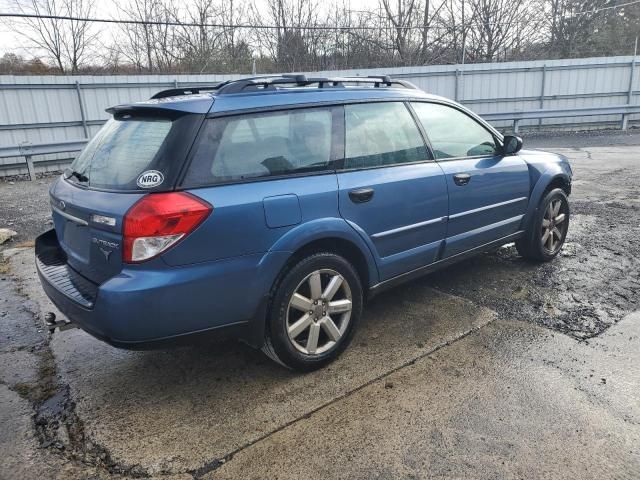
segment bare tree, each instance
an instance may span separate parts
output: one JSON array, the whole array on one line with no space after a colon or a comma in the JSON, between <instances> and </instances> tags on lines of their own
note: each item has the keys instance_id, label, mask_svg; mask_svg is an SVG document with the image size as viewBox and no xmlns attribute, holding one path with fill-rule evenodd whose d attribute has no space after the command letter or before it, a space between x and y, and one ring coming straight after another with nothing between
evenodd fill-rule
<instances>
[{"instance_id":1,"label":"bare tree","mask_svg":"<svg viewBox=\"0 0 640 480\"><path fill-rule=\"evenodd\" d=\"M120 54L140 70L145 70L149 72L174 68L178 62L178 33L174 27L168 24L175 20L176 8L171 0L128 0L123 4L119 4L118 8L120 16L133 20L138 23L119 24L119 33L121 37L114 41L114 48L118 49Z\"/></svg>"},{"instance_id":2,"label":"bare tree","mask_svg":"<svg viewBox=\"0 0 640 480\"><path fill-rule=\"evenodd\" d=\"M19 13L34 14L37 18L25 18L10 23L10 28L18 35L26 39L28 43L25 49L37 55L41 52L63 73L68 72L77 73L87 57L88 51L96 42L98 32L96 27L86 20L64 20L57 18L43 18L47 17L58 17L87 18L92 16L95 10L93 0L14 0L13 4Z\"/></svg>"},{"instance_id":3,"label":"bare tree","mask_svg":"<svg viewBox=\"0 0 640 480\"><path fill-rule=\"evenodd\" d=\"M258 48L266 52L275 63L277 69L294 71L304 69L312 69L314 65L314 60L318 60L320 40L327 36L327 32L319 30L315 27L329 24L326 18L320 16L319 0L266 0L266 6L264 10L254 3L251 7L250 19L253 24L269 24L275 27L269 30L261 29L254 31L258 42Z\"/></svg>"},{"instance_id":4,"label":"bare tree","mask_svg":"<svg viewBox=\"0 0 640 480\"><path fill-rule=\"evenodd\" d=\"M360 10L351 9L351 0L252 0L252 4L241 0L116 0L117 10L112 19L130 19L136 23L121 23L110 30L115 32L111 45L102 45L91 22L77 19L95 16L93 0L5 0L15 5L15 10L37 16L11 22L12 29L27 40L27 49L36 57L44 58L60 72L76 72L87 69L87 58L95 59L90 69L97 72L204 72L237 73L249 72L254 59L260 72L304 71L350 68L364 68L537 58L570 57L592 54L630 54L640 27L640 6L617 0L376 0L364 5ZM32 68L41 72L40 63L14 62L8 57L4 69L13 70Z\"/></svg>"},{"instance_id":5,"label":"bare tree","mask_svg":"<svg viewBox=\"0 0 640 480\"><path fill-rule=\"evenodd\" d=\"M204 71L212 66L213 60L220 48L220 38L223 33L221 29L215 29L205 25L221 21L218 5L212 0L196 0L191 3L189 8L186 13L186 18L189 23L196 23L201 25L195 27L185 26L180 28L179 39L181 47L181 54L184 63L189 70L195 70Z\"/></svg>"},{"instance_id":6,"label":"bare tree","mask_svg":"<svg viewBox=\"0 0 640 480\"><path fill-rule=\"evenodd\" d=\"M154 45L152 33L152 26L145 24L119 24L118 39L114 41L114 48L125 58L140 70L145 69L148 71L152 71L154 67L153 56L153 51ZM127 4L119 6L119 13L133 20L142 22L154 20L157 9L158 0L132 0Z\"/></svg>"},{"instance_id":7,"label":"bare tree","mask_svg":"<svg viewBox=\"0 0 640 480\"><path fill-rule=\"evenodd\" d=\"M98 32L90 22L81 20L72 20L66 22L64 31L65 31L63 46L66 56L69 65L72 73L77 73L86 57L87 51L95 44L98 34ZM93 0L63 0L63 8L67 15L73 18L91 18L95 10Z\"/></svg>"},{"instance_id":8,"label":"bare tree","mask_svg":"<svg viewBox=\"0 0 640 480\"><path fill-rule=\"evenodd\" d=\"M391 5L390 0L382 0L382 4L387 15L387 19L392 25L394 30L393 39L393 44L401 62L408 60L412 56L410 39L411 27L416 25L416 15L418 6L416 0L395 0L395 5Z\"/></svg>"},{"instance_id":9,"label":"bare tree","mask_svg":"<svg viewBox=\"0 0 640 480\"><path fill-rule=\"evenodd\" d=\"M615 0L546 0L545 5L547 13L545 20L548 36L549 51L553 56L568 57L585 52L597 47L597 35L613 14L616 18L616 26L608 30L614 32L614 38L618 37L622 30L617 28L624 17L613 9L605 10L600 9L615 5ZM636 21L635 31L638 32L638 25Z\"/></svg>"},{"instance_id":10,"label":"bare tree","mask_svg":"<svg viewBox=\"0 0 640 480\"><path fill-rule=\"evenodd\" d=\"M516 46L520 46L523 39L534 40L539 29L539 18L535 14L535 6L527 0L468 0L471 17L468 21L470 25L469 32L469 43L468 50L476 61L495 61L500 50L504 52L512 49Z\"/></svg>"},{"instance_id":11,"label":"bare tree","mask_svg":"<svg viewBox=\"0 0 640 480\"><path fill-rule=\"evenodd\" d=\"M439 28L435 28L436 33L435 37L430 36L431 31L435 29L431 28L441 19L442 14L445 10L447 2L443 0L437 5L433 5L432 0L425 0L422 9L421 53L421 63L430 63L442 55L444 49L443 42L450 34L449 29L443 27Z\"/></svg>"}]
</instances>

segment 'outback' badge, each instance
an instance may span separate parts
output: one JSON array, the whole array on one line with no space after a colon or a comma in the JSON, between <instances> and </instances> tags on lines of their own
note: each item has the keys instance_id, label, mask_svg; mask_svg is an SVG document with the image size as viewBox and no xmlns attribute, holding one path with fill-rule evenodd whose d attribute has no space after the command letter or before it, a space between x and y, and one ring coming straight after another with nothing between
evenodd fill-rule
<instances>
[{"instance_id":1,"label":"'outback' badge","mask_svg":"<svg viewBox=\"0 0 640 480\"><path fill-rule=\"evenodd\" d=\"M137 182L138 187L143 188L152 188L157 186L163 183L164 179L164 175L160 172L156 170L148 170L139 175Z\"/></svg>"}]
</instances>

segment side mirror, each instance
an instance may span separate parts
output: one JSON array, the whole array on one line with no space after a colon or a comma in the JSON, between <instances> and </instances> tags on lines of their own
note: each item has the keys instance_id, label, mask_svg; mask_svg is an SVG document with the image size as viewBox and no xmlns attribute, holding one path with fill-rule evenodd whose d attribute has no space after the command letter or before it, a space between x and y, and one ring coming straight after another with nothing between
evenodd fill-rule
<instances>
[{"instance_id":1,"label":"side mirror","mask_svg":"<svg viewBox=\"0 0 640 480\"><path fill-rule=\"evenodd\" d=\"M503 139L503 155L512 155L520 151L523 145L523 141L520 137L512 135L506 135Z\"/></svg>"}]
</instances>

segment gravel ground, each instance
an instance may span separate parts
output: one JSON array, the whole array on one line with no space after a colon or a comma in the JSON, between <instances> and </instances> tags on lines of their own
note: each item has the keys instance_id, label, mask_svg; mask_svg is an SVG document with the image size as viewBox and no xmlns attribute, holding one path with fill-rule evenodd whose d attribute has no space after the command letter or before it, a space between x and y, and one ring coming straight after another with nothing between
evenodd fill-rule
<instances>
[{"instance_id":1,"label":"gravel ground","mask_svg":"<svg viewBox=\"0 0 640 480\"><path fill-rule=\"evenodd\" d=\"M513 245L507 246L494 253L478 257L439 272L422 280L426 284L455 295L459 295L495 310L504 318L517 318L546 326L581 339L597 336L628 313L640 307L640 244L637 240L640 234L640 208L614 202L594 203L574 199L571 204L573 215L569 236L560 257L548 264L530 266L519 257Z\"/></svg>"},{"instance_id":2,"label":"gravel ground","mask_svg":"<svg viewBox=\"0 0 640 480\"><path fill-rule=\"evenodd\" d=\"M558 131L526 132L522 134L525 144L525 148L538 148L542 149L555 148L569 148L596 147L615 145L625 145L629 146L640 145L640 129L636 128L632 128L625 132L618 130L594 130L571 132L573 131Z\"/></svg>"},{"instance_id":3,"label":"gravel ground","mask_svg":"<svg viewBox=\"0 0 640 480\"><path fill-rule=\"evenodd\" d=\"M0 246L0 251L4 248L19 246L34 239L38 235L52 227L48 194L48 188L51 183L59 174L48 174L32 182L24 179L3 179L0 183L0 228L8 228L16 231L17 235L12 240Z\"/></svg>"}]
</instances>

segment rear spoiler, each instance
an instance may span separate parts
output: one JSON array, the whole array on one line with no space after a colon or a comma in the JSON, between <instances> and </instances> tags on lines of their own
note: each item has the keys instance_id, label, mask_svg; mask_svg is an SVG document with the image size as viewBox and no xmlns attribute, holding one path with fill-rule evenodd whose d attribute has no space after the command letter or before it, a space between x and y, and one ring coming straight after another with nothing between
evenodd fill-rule
<instances>
[{"instance_id":1,"label":"rear spoiler","mask_svg":"<svg viewBox=\"0 0 640 480\"><path fill-rule=\"evenodd\" d=\"M206 95L199 96L165 99L155 99L134 103L117 105L107 108L106 112L112 115L127 113L142 114L152 116L177 116L188 113L205 114L210 110L213 102L213 97Z\"/></svg>"}]
</instances>

